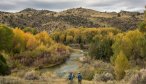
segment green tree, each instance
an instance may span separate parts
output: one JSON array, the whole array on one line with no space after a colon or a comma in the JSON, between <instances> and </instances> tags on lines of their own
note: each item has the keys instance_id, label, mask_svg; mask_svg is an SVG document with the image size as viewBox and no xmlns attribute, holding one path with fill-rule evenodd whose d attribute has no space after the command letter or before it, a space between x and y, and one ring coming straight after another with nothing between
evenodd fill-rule
<instances>
[{"instance_id":1,"label":"green tree","mask_svg":"<svg viewBox=\"0 0 146 84\"><path fill-rule=\"evenodd\" d=\"M12 29L11 29L8 27L4 25L0 24L0 50L10 51L12 49L13 39L14 34L13 33Z\"/></svg>"},{"instance_id":2,"label":"green tree","mask_svg":"<svg viewBox=\"0 0 146 84\"><path fill-rule=\"evenodd\" d=\"M113 54L111 46L112 46L113 40L108 36L97 35L93 38L93 42L90 44L89 48L89 52L90 56L94 57L92 58L100 59L108 61L110 61L110 58Z\"/></svg>"}]
</instances>

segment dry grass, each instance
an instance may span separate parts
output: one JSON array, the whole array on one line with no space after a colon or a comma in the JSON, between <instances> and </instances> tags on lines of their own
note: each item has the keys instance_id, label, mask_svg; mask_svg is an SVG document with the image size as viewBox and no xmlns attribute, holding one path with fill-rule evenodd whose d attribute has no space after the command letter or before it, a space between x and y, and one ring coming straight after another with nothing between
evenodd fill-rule
<instances>
[{"instance_id":1,"label":"dry grass","mask_svg":"<svg viewBox=\"0 0 146 84\"><path fill-rule=\"evenodd\" d=\"M26 80L14 77L6 76L7 77L2 77L1 75L0 80L0 84L67 84L70 82L68 80L64 79L55 79L41 80ZM83 83L81 84L94 84L92 83L94 82L90 81L83 80ZM74 83L72 84L78 84L76 79L75 81L74 79Z\"/></svg>"}]
</instances>

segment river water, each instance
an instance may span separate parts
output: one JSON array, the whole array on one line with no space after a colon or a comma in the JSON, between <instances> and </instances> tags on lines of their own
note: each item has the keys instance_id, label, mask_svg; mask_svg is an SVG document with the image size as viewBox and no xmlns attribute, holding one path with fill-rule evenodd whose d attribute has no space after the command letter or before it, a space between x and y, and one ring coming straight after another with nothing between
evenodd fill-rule
<instances>
[{"instance_id":1,"label":"river water","mask_svg":"<svg viewBox=\"0 0 146 84\"><path fill-rule=\"evenodd\" d=\"M66 77L69 72L74 72L78 70L80 66L79 58L83 56L84 54L85 53L81 50L77 50L71 54L69 59L64 63L60 65L54 67L43 69L43 73L45 71L50 71L57 75L57 76L62 77Z\"/></svg>"}]
</instances>

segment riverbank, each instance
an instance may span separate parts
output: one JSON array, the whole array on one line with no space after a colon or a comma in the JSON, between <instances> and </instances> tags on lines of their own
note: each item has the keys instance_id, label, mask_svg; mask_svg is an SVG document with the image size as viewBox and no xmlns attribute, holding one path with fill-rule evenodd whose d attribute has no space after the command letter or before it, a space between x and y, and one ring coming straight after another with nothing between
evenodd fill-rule
<instances>
[{"instance_id":1,"label":"riverbank","mask_svg":"<svg viewBox=\"0 0 146 84\"><path fill-rule=\"evenodd\" d=\"M29 68L17 69L12 72L11 75L8 76L12 77L16 77L21 79L25 79L32 80L37 79L35 78L39 79L43 77L57 78L59 77L60 79L65 78L63 79L67 79L67 76L69 72L72 72L77 73L80 67L81 67L81 63L79 62L79 58L83 56L84 55L82 50L74 49L72 53L70 54L69 58L64 61L65 62L59 63L56 65L54 65L50 67L47 66L47 67L35 68Z\"/></svg>"}]
</instances>

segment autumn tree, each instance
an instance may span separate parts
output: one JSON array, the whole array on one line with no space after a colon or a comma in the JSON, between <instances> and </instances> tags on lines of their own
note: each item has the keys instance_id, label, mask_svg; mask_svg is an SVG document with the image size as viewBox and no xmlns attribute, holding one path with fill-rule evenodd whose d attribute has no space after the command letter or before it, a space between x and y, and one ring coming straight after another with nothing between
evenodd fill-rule
<instances>
[{"instance_id":1,"label":"autumn tree","mask_svg":"<svg viewBox=\"0 0 146 84\"><path fill-rule=\"evenodd\" d=\"M36 40L35 36L30 33L25 33L25 40L26 44L25 48L29 50L32 50L36 48L39 44L40 43Z\"/></svg>"},{"instance_id":2,"label":"autumn tree","mask_svg":"<svg viewBox=\"0 0 146 84\"><path fill-rule=\"evenodd\" d=\"M61 43L65 43L66 39L66 35L65 34L61 34L59 37Z\"/></svg>"},{"instance_id":3,"label":"autumn tree","mask_svg":"<svg viewBox=\"0 0 146 84\"><path fill-rule=\"evenodd\" d=\"M125 74L125 69L126 71L129 67L129 63L127 58L121 50L118 56L117 54L117 56L115 62L115 66L114 67L116 78L119 80L123 78Z\"/></svg>"},{"instance_id":4,"label":"autumn tree","mask_svg":"<svg viewBox=\"0 0 146 84\"><path fill-rule=\"evenodd\" d=\"M115 38L114 45L113 43L112 47L114 54L112 58L111 56L111 62L115 62L114 61L116 57L120 52L120 51L124 51L122 52L129 58L127 59L134 60L135 64L139 64L139 60L138 62L139 58L141 61L145 58L146 58L146 52L145 54L146 46L145 48L146 42L145 38L146 40L145 34L141 32L138 30L133 30L135 31L131 31L123 33L118 34Z\"/></svg>"},{"instance_id":5,"label":"autumn tree","mask_svg":"<svg viewBox=\"0 0 146 84\"><path fill-rule=\"evenodd\" d=\"M25 43L26 45L25 40L25 34L21 29L17 28L13 29L14 36L13 41L13 51L16 53L18 53L25 50Z\"/></svg>"},{"instance_id":6,"label":"autumn tree","mask_svg":"<svg viewBox=\"0 0 146 84\"><path fill-rule=\"evenodd\" d=\"M61 31L56 31L52 33L51 32L51 36L55 41L65 43L67 42L62 42L63 40L69 38L67 37L72 37L73 39L74 40L69 43L85 44L88 44L92 42L93 41L93 37L98 34L105 35L106 35L110 32L112 32L114 35L118 33L120 31L118 29L110 28L71 28L66 30L59 32Z\"/></svg>"},{"instance_id":7,"label":"autumn tree","mask_svg":"<svg viewBox=\"0 0 146 84\"><path fill-rule=\"evenodd\" d=\"M54 41L52 39L47 32L43 31L44 32L41 32L35 35L36 39L41 43L42 43L47 46L49 47L52 43Z\"/></svg>"}]
</instances>

